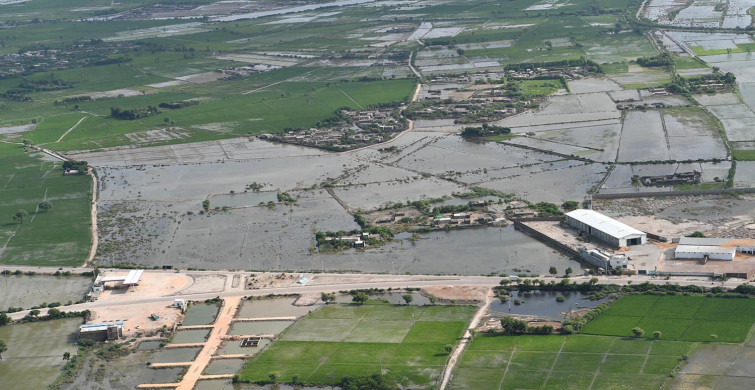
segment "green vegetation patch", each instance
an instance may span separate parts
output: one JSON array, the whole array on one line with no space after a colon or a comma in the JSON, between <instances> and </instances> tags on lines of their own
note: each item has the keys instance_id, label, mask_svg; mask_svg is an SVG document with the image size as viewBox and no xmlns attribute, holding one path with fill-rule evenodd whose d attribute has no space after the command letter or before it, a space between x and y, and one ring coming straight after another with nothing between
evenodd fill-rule
<instances>
[{"instance_id":1,"label":"green vegetation patch","mask_svg":"<svg viewBox=\"0 0 755 390\"><path fill-rule=\"evenodd\" d=\"M608 389L658 389L660 385L692 347L693 343L642 339L584 335L558 336L510 336L482 334L476 336L463 356L450 385L450 389L584 389L591 388ZM530 351L523 348L537 349Z\"/></svg>"},{"instance_id":2,"label":"green vegetation patch","mask_svg":"<svg viewBox=\"0 0 755 390\"><path fill-rule=\"evenodd\" d=\"M10 264L36 266L78 266L87 258L91 243L91 222L90 213L92 178L84 175L64 176L61 162L54 162L40 153L26 153L23 146L0 143L0 246L7 245L0 255L0 264ZM46 212L40 204L47 201L51 207ZM17 213L21 213L20 217L14 218Z\"/></svg>"},{"instance_id":3,"label":"green vegetation patch","mask_svg":"<svg viewBox=\"0 0 755 390\"><path fill-rule=\"evenodd\" d=\"M325 385L338 384L344 376L354 377L385 373L402 385L424 387L433 385L439 378L448 357L446 345L455 345L476 308L469 306L432 306L424 307L381 304L360 305L328 305L299 322L288 330L263 353L249 361L239 374L239 380L251 382L270 382L270 373L277 373L276 380L282 382L300 381L305 383Z\"/></svg>"},{"instance_id":4,"label":"green vegetation patch","mask_svg":"<svg viewBox=\"0 0 755 390\"><path fill-rule=\"evenodd\" d=\"M639 327L644 331L644 338L653 338L655 330L661 332L660 338L668 340L703 341L740 342L745 339L755 318L755 300L717 297L689 296L670 296L632 295L621 298L595 320L584 326L582 332L587 334L621 336L633 336L632 328Z\"/></svg>"}]
</instances>

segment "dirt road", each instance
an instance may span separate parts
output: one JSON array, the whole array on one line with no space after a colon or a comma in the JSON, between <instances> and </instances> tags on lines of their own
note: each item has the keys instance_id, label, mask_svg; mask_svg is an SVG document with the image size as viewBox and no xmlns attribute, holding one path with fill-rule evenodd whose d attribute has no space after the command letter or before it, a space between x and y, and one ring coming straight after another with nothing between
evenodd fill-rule
<instances>
[{"instance_id":1,"label":"dirt road","mask_svg":"<svg viewBox=\"0 0 755 390\"><path fill-rule=\"evenodd\" d=\"M484 315L487 311L492 303L494 298L492 289L488 289L484 305L479 308L474 315L467 330L465 332L461 340L451 355L443 373L443 378L439 390L445 390L451 377L452 372L456 365L461 354L471 341L471 330L475 329Z\"/></svg>"},{"instance_id":2,"label":"dirt road","mask_svg":"<svg viewBox=\"0 0 755 390\"><path fill-rule=\"evenodd\" d=\"M225 336L229 329L235 313L241 302L241 297L231 297L225 299L225 304L218 315L213 328L203 348L192 363L184 377L176 388L176 390L192 390L206 367L210 363L213 354L218 348L222 341L222 337Z\"/></svg>"}]
</instances>

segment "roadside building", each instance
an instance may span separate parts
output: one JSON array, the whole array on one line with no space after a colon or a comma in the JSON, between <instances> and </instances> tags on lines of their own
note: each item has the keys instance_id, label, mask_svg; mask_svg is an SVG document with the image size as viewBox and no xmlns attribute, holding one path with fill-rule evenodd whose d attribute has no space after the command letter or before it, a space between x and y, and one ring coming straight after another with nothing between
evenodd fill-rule
<instances>
[{"instance_id":1,"label":"roadside building","mask_svg":"<svg viewBox=\"0 0 755 390\"><path fill-rule=\"evenodd\" d=\"M617 248L628 246L644 244L647 242L647 234L643 232L593 210L579 209L566 214L566 223L570 226L576 229L611 245Z\"/></svg>"},{"instance_id":2,"label":"roadside building","mask_svg":"<svg viewBox=\"0 0 755 390\"><path fill-rule=\"evenodd\" d=\"M86 324L80 326L79 337L83 339L88 339L100 342L116 340L123 336L123 328L124 322L120 321L113 322L94 324Z\"/></svg>"}]
</instances>

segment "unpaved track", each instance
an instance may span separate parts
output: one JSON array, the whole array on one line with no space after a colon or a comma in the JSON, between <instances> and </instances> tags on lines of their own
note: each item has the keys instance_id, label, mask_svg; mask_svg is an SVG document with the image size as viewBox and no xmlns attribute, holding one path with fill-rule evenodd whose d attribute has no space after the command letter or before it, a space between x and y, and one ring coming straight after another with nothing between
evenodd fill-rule
<instances>
[{"instance_id":1,"label":"unpaved track","mask_svg":"<svg viewBox=\"0 0 755 390\"><path fill-rule=\"evenodd\" d=\"M492 289L488 289L486 296L484 305L480 307L474 315L470 323L461 340L451 355L443 373L443 378L439 390L445 390L460 356L463 351L471 341L471 330L475 329L484 315L488 310L492 303L494 298Z\"/></svg>"},{"instance_id":2,"label":"unpaved track","mask_svg":"<svg viewBox=\"0 0 755 390\"><path fill-rule=\"evenodd\" d=\"M210 363L213 354L218 348L229 329L235 313L241 302L241 297L230 297L225 299L225 303L216 320L215 325L205 343L203 348L192 363L184 377L176 388L178 390L192 390L195 386L206 366Z\"/></svg>"}]
</instances>

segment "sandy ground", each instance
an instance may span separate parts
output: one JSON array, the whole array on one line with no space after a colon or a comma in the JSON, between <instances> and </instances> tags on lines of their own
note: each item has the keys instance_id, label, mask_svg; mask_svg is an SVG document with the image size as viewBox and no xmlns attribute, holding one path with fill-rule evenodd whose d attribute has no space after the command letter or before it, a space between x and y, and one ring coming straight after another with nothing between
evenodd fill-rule
<instances>
[{"instance_id":1,"label":"sandy ground","mask_svg":"<svg viewBox=\"0 0 755 390\"><path fill-rule=\"evenodd\" d=\"M92 320L88 323L95 323L115 321L125 321L124 328L124 336L128 338L135 335L139 332L147 333L161 329L165 325L171 328L176 322L181 314L179 309L170 307L164 303L155 303L151 304L141 304L124 306L120 306L112 308L97 309L93 311ZM156 314L161 317L157 320L153 320L149 318L151 314Z\"/></svg>"},{"instance_id":2,"label":"sandy ground","mask_svg":"<svg viewBox=\"0 0 755 390\"><path fill-rule=\"evenodd\" d=\"M456 301L461 303L472 302L480 302L485 301L488 289L483 287L463 286L434 286L423 288L421 291L422 295L436 297L439 301L444 302Z\"/></svg>"},{"instance_id":3,"label":"sandy ground","mask_svg":"<svg viewBox=\"0 0 755 390\"><path fill-rule=\"evenodd\" d=\"M176 295L218 292L224 291L227 280L227 275L200 275L190 274L188 275L191 280L190 284L186 285L183 289L175 293Z\"/></svg>"},{"instance_id":4,"label":"sandy ground","mask_svg":"<svg viewBox=\"0 0 755 390\"><path fill-rule=\"evenodd\" d=\"M153 303L121 306L98 309L93 312L93 318L90 323L125 320L124 332L126 337L132 336L139 332L147 332L159 329L166 325L171 328L180 316L180 311L163 303ZM186 275L171 273L154 273L144 272L140 284L133 289L118 288L105 290L98 296L98 301L118 302L170 295L187 285L191 281ZM116 270L103 272L104 276L122 276L127 275L129 271ZM153 314L157 314L160 318L156 321L149 318Z\"/></svg>"},{"instance_id":5,"label":"sandy ground","mask_svg":"<svg viewBox=\"0 0 755 390\"><path fill-rule=\"evenodd\" d=\"M140 284L133 289L118 288L114 289L107 289L100 294L98 301L106 300L113 301L120 301L171 295L172 294L187 286L191 282L190 278L183 274L173 273L155 273L145 272L140 280ZM107 271L102 274L107 277L114 276L125 276L129 274L128 270L119 270L115 271Z\"/></svg>"}]
</instances>

